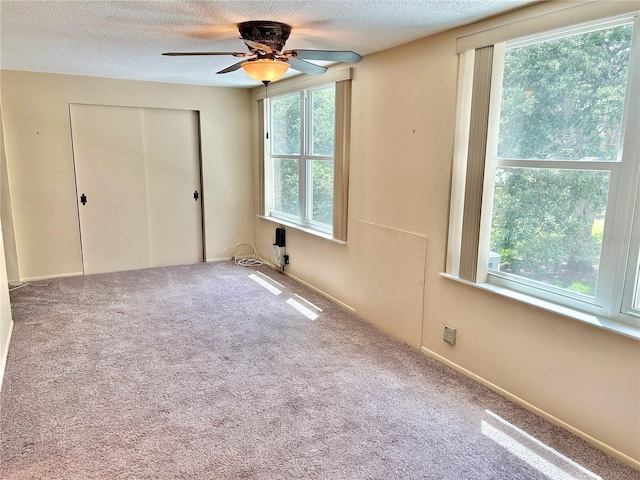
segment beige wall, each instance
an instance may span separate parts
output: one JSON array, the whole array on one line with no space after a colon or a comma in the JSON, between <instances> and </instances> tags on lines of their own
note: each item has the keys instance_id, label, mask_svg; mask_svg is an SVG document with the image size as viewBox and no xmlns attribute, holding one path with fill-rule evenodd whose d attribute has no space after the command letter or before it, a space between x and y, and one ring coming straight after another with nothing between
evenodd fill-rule
<instances>
[{"instance_id":1,"label":"beige wall","mask_svg":"<svg viewBox=\"0 0 640 480\"><path fill-rule=\"evenodd\" d=\"M421 345L423 350L503 390L591 440L607 451L638 467L640 460L640 342L565 318L443 278L438 274L444 271L448 222L449 194L452 164L457 71L456 36L482 25L445 33L368 57L354 67L352 117L349 235L348 246L341 245L287 228L287 250L292 260L287 272L357 311L356 293L362 289L357 281L376 283L377 279L362 278L357 271L359 244L357 221L363 221L426 236L425 289L416 301L422 302L422 335L406 343ZM255 218L256 245L265 256L274 236L274 223ZM457 343L454 348L442 341L444 324L451 324L459 330ZM397 289L410 288L408 271L396 274ZM408 255L404 250L380 249L379 255ZM257 173L257 155L254 151L254 169ZM386 329L392 332L398 329L389 324ZM254 178L254 191L257 197L258 185Z\"/></svg>"},{"instance_id":2,"label":"beige wall","mask_svg":"<svg viewBox=\"0 0 640 480\"><path fill-rule=\"evenodd\" d=\"M200 110L201 123L203 176L203 196L205 213L206 255L208 259L220 258L225 247L252 240L251 146L247 136L250 109L249 94L246 90L218 88L11 71L2 71L1 89L6 148L19 270L22 279L78 274L82 273L82 264L69 114L69 103L77 103Z\"/></svg>"}]
</instances>

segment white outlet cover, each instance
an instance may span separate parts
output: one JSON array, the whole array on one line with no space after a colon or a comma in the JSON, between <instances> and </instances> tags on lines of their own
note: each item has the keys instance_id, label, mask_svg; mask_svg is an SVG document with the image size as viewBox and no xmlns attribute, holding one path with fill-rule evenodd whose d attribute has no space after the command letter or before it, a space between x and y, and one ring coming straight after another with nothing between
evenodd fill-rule
<instances>
[{"instance_id":1,"label":"white outlet cover","mask_svg":"<svg viewBox=\"0 0 640 480\"><path fill-rule=\"evenodd\" d=\"M456 329L453 327L447 325L445 327L443 339L446 342L452 345L455 345L456 339Z\"/></svg>"}]
</instances>

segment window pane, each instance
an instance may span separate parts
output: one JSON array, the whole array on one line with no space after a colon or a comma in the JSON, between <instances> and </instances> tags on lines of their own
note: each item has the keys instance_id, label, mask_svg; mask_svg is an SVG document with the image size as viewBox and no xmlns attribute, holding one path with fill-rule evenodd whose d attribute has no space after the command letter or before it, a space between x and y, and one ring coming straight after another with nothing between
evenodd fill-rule
<instances>
[{"instance_id":1,"label":"window pane","mask_svg":"<svg viewBox=\"0 0 640 480\"><path fill-rule=\"evenodd\" d=\"M270 129L271 143L271 153L283 155L296 155L300 154L301 139L301 96L298 94L271 99L271 113L270 117L271 121Z\"/></svg>"},{"instance_id":2,"label":"window pane","mask_svg":"<svg viewBox=\"0 0 640 480\"><path fill-rule=\"evenodd\" d=\"M599 266L610 173L606 171L588 171L522 168L497 168L492 223L489 268L594 297Z\"/></svg>"},{"instance_id":3,"label":"window pane","mask_svg":"<svg viewBox=\"0 0 640 480\"><path fill-rule=\"evenodd\" d=\"M294 159L273 159L273 210L285 213L299 217L300 213L299 208L299 173L298 160Z\"/></svg>"},{"instance_id":4,"label":"window pane","mask_svg":"<svg viewBox=\"0 0 640 480\"><path fill-rule=\"evenodd\" d=\"M310 103L311 107L312 137L311 154L322 156L334 156L335 118L335 86L318 90L310 91L311 99Z\"/></svg>"},{"instance_id":5,"label":"window pane","mask_svg":"<svg viewBox=\"0 0 640 480\"><path fill-rule=\"evenodd\" d=\"M312 195L311 199L312 213L312 220L332 227L333 221L333 196L334 174L334 162L325 160L311 160L309 163L311 167L312 177Z\"/></svg>"},{"instance_id":6,"label":"window pane","mask_svg":"<svg viewBox=\"0 0 640 480\"><path fill-rule=\"evenodd\" d=\"M555 159L613 161L617 160L632 33L632 24L607 29L515 48L506 51L498 153L499 158Z\"/></svg>"}]
</instances>

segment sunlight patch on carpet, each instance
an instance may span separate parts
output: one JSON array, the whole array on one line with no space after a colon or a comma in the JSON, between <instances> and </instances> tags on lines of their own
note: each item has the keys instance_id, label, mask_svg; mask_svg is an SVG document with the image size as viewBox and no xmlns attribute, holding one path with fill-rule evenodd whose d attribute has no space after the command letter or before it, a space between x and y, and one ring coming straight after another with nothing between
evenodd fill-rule
<instances>
[{"instance_id":1,"label":"sunlight patch on carpet","mask_svg":"<svg viewBox=\"0 0 640 480\"><path fill-rule=\"evenodd\" d=\"M322 312L322 309L298 294L294 294L295 298L296 297L308 305L320 312Z\"/></svg>"},{"instance_id":2,"label":"sunlight patch on carpet","mask_svg":"<svg viewBox=\"0 0 640 480\"><path fill-rule=\"evenodd\" d=\"M260 277L254 274L250 274L249 277L251 279L257 283L261 286L269 291L275 295L278 295L282 293L282 291L272 284Z\"/></svg>"},{"instance_id":3,"label":"sunlight patch on carpet","mask_svg":"<svg viewBox=\"0 0 640 480\"><path fill-rule=\"evenodd\" d=\"M282 284L278 282L269 276L259 271L256 271L255 274L280 287L280 289L284 290L285 288L286 287Z\"/></svg>"},{"instance_id":4,"label":"sunlight patch on carpet","mask_svg":"<svg viewBox=\"0 0 640 480\"><path fill-rule=\"evenodd\" d=\"M318 318L318 314L317 314L310 309L303 305L299 302L292 298L289 298L286 303L291 306L311 320L315 320Z\"/></svg>"},{"instance_id":5,"label":"sunlight patch on carpet","mask_svg":"<svg viewBox=\"0 0 640 480\"><path fill-rule=\"evenodd\" d=\"M553 480L571 480L575 478L574 472L578 471L583 475L596 480L602 480L602 478L537 439L489 410L484 410L488 417L488 421L482 420L481 425L482 433L515 455Z\"/></svg>"}]
</instances>

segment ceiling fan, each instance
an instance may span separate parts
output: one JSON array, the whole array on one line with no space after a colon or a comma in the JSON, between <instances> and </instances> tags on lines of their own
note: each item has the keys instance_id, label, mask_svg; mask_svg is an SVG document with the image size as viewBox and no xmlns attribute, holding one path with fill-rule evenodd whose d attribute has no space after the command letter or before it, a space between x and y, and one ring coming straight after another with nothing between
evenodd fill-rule
<instances>
[{"instance_id":1,"label":"ceiling fan","mask_svg":"<svg viewBox=\"0 0 640 480\"><path fill-rule=\"evenodd\" d=\"M286 73L289 67L309 75L318 75L327 71L326 67L307 62L306 60L319 60L355 63L359 62L362 58L358 53L348 51L310 50L303 49L283 50L285 44L291 32L292 26L283 23L272 21L248 21L237 24L241 38L249 49L249 53L241 52L169 52L161 54L168 56L190 56L229 55L246 59L217 72L218 75L232 72L242 68L251 77L266 84L279 79Z\"/></svg>"}]
</instances>

